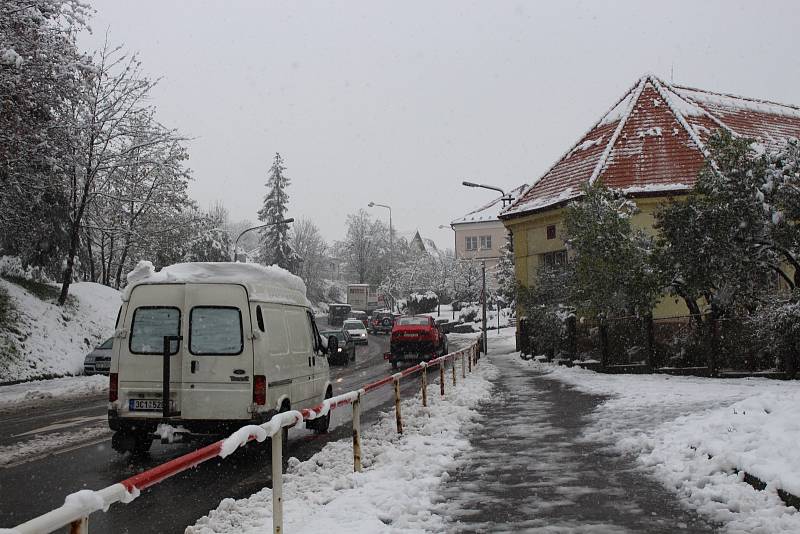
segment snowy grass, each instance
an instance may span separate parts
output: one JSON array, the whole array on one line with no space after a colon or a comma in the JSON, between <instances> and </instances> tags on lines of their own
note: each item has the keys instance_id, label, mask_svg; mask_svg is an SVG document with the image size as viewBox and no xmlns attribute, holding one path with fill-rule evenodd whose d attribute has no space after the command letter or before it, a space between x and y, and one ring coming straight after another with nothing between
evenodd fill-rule
<instances>
[{"instance_id":1,"label":"snowy grass","mask_svg":"<svg viewBox=\"0 0 800 534\"><path fill-rule=\"evenodd\" d=\"M800 454L796 445L800 440L800 423L796 414L800 401L800 383L752 379L726 380L658 375L611 375L520 360L520 364L549 373L549 377L568 383L584 392L612 396L596 409L593 420L585 433L585 439L605 443L614 451L635 456L641 467L653 475L678 496L685 505L697 511L712 521L722 523L727 532L800 532L800 514L795 508L785 506L777 494L778 488L800 496ZM745 471L767 483L766 491L760 491L743 482L744 474L736 471Z\"/></svg>"},{"instance_id":2,"label":"snowy grass","mask_svg":"<svg viewBox=\"0 0 800 534\"><path fill-rule=\"evenodd\" d=\"M448 394L442 399L435 384L429 385L429 407L422 408L419 395L402 403L404 434L396 435L394 411L382 413L378 423L362 431L362 473L353 473L352 443L348 440L329 443L309 460L303 462L291 457L284 479L284 531L295 533L353 533L442 532L446 526L444 518L431 512L439 486L458 465L459 457L471 447L461 430L476 418L478 403L489 397L496 368L483 361L465 381L459 380L457 395L448 384ZM219 506L186 530L190 534L267 532L272 528L272 490L266 488L246 499L224 499Z\"/></svg>"},{"instance_id":3,"label":"snowy grass","mask_svg":"<svg viewBox=\"0 0 800 534\"><path fill-rule=\"evenodd\" d=\"M113 334L114 322L121 302L119 291L94 283L72 283L70 290L72 298L65 307L60 307L53 301L58 291L56 286L22 279L13 282L0 278L0 291L7 293L9 301L13 307L14 324L0 332L0 347L4 349L0 356L0 382L34 379L55 376L75 375L81 373L84 356L100 343Z\"/></svg>"}]
</instances>

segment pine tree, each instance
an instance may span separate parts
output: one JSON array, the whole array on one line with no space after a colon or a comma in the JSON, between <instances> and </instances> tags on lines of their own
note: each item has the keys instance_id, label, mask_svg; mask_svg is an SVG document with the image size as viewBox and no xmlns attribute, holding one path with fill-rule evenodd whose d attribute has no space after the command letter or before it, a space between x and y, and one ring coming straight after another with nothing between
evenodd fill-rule
<instances>
[{"instance_id":1,"label":"pine tree","mask_svg":"<svg viewBox=\"0 0 800 534\"><path fill-rule=\"evenodd\" d=\"M496 274L498 285L498 294L503 300L505 304L510 306L515 301L516 287L516 282L514 254L511 248L510 237L508 241L501 249L501 253L496 270Z\"/></svg>"},{"instance_id":2,"label":"pine tree","mask_svg":"<svg viewBox=\"0 0 800 534\"><path fill-rule=\"evenodd\" d=\"M296 256L290 244L289 227L287 223L274 224L275 222L284 220L289 198L286 189L290 183L289 179L284 173L286 169L280 154L276 153L269 174L267 184L268 192L265 197L263 206L259 212L259 220L271 225L261 229L261 240L262 250L261 261L268 265L276 265L292 271L296 266Z\"/></svg>"}]
</instances>

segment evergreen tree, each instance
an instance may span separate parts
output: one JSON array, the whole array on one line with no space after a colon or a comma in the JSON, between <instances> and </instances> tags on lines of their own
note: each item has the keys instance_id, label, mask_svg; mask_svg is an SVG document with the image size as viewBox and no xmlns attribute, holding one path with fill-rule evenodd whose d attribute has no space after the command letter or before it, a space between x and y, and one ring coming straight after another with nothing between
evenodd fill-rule
<instances>
[{"instance_id":1,"label":"evergreen tree","mask_svg":"<svg viewBox=\"0 0 800 534\"><path fill-rule=\"evenodd\" d=\"M501 255L496 270L496 274L498 285L498 294L505 304L509 307L515 301L516 289L516 282L514 254L511 248L510 238L500 251Z\"/></svg>"},{"instance_id":2,"label":"evergreen tree","mask_svg":"<svg viewBox=\"0 0 800 534\"><path fill-rule=\"evenodd\" d=\"M284 175L286 168L280 154L276 152L269 174L267 184L268 192L265 197L263 206L259 212L259 220L271 225L260 230L262 250L261 261L267 265L276 265L292 271L296 269L297 259L290 243L289 225L285 223L273 224L285 219L289 197L286 190L290 183L290 179Z\"/></svg>"}]
</instances>

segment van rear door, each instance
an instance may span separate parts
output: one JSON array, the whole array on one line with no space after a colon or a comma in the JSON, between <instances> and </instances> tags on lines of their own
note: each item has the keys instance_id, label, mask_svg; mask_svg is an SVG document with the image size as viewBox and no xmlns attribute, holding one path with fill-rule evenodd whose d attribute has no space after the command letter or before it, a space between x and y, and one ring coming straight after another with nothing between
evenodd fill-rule
<instances>
[{"instance_id":1,"label":"van rear door","mask_svg":"<svg viewBox=\"0 0 800 534\"><path fill-rule=\"evenodd\" d=\"M130 297L123 320L124 328L129 334L126 339L121 339L118 350L119 396L123 412L132 412L142 416L160 417L162 410L163 347L163 336L177 336L183 334L182 324L186 321L182 310L185 296L183 284L156 284L135 286ZM170 348L170 386L171 408L173 412L181 410L180 396L182 368L181 353L182 343L175 341Z\"/></svg>"},{"instance_id":2,"label":"van rear door","mask_svg":"<svg viewBox=\"0 0 800 534\"><path fill-rule=\"evenodd\" d=\"M253 358L252 330L247 291L243 286L231 284L186 284L184 351L182 375L181 414L183 419L222 420L242 420L251 418L250 407L252 400Z\"/></svg>"}]
</instances>

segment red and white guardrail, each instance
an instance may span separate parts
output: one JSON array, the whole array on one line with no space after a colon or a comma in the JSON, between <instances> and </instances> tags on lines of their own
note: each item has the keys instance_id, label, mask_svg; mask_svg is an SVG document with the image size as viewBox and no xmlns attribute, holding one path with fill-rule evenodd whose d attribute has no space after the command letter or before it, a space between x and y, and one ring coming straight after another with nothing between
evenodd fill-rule
<instances>
[{"instance_id":1,"label":"red and white guardrail","mask_svg":"<svg viewBox=\"0 0 800 534\"><path fill-rule=\"evenodd\" d=\"M141 491L155 485L164 480L216 457L226 457L248 442L254 440L261 442L270 437L272 445L273 532L279 534L283 531L282 480L282 428L294 426L299 423L328 415L330 411L346 405L353 405L353 447L354 471L361 471L361 447L360 406L362 396L389 384L394 383L395 406L397 433L403 432L400 402L400 380L421 371L422 406L427 406L427 368L439 366L440 394L445 396L445 366L451 361L452 385L457 386L456 361L460 359L462 378L466 378L466 374L478 362L478 346L476 342L468 347L416 365L355 390L328 399L311 409L278 413L263 425L248 425L236 431L229 437L178 457L100 490L82 490L67 496L62 506L10 529L10 533L27 534L44 534L68 527L71 534L88 534L89 515L100 510L105 511L113 504L130 502L139 496Z\"/></svg>"}]
</instances>

